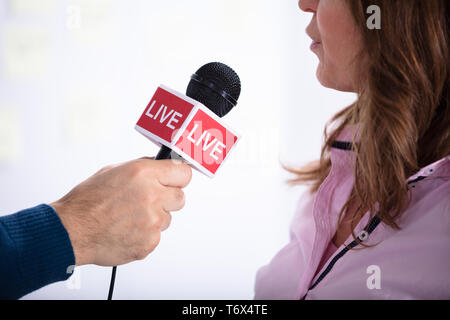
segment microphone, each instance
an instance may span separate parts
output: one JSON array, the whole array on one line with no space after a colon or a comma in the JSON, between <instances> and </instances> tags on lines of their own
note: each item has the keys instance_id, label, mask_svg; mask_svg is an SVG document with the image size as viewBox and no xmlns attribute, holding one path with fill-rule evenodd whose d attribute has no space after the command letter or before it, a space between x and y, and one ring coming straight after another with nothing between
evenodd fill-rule
<instances>
[{"instance_id":1,"label":"microphone","mask_svg":"<svg viewBox=\"0 0 450 320\"><path fill-rule=\"evenodd\" d=\"M181 94L167 87L160 85L135 127L136 130L161 147L155 159L159 160L180 157L186 161L199 171L210 177L214 177L224 161L236 144L240 137L234 130L221 121L222 117L229 113L236 105L241 91L241 83L238 75L233 69L223 63L213 62L203 66L192 75L186 91L186 95ZM112 300L117 267L113 266L108 296L108 300Z\"/></svg>"},{"instance_id":2,"label":"microphone","mask_svg":"<svg viewBox=\"0 0 450 320\"><path fill-rule=\"evenodd\" d=\"M214 177L218 170L238 141L240 136L221 120L237 103L241 89L240 79L234 70L222 63L214 62L203 66L192 75L185 95L163 85L159 86L147 107L134 128L161 148L155 159L170 159L176 157L183 159L199 171L210 177Z\"/></svg>"},{"instance_id":3,"label":"microphone","mask_svg":"<svg viewBox=\"0 0 450 320\"><path fill-rule=\"evenodd\" d=\"M241 91L241 84L238 74L231 68L223 63L213 62L203 66L192 75L186 91L186 96L202 103L218 116L222 118L236 105ZM163 145L160 150L155 159L170 159L172 151L169 147Z\"/></svg>"}]
</instances>

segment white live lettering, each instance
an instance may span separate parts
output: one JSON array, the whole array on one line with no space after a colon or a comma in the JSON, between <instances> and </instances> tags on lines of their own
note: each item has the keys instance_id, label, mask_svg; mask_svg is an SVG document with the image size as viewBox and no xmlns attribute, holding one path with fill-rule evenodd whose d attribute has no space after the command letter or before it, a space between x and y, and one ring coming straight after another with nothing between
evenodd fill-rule
<instances>
[{"instance_id":1,"label":"white live lettering","mask_svg":"<svg viewBox=\"0 0 450 320\"><path fill-rule=\"evenodd\" d=\"M203 151L207 151L214 143L218 141L217 138L214 138L214 140L208 144L208 142L210 138L210 133L207 133L205 141L203 147Z\"/></svg>"},{"instance_id":2,"label":"white live lettering","mask_svg":"<svg viewBox=\"0 0 450 320\"><path fill-rule=\"evenodd\" d=\"M152 110L156 102L157 101L153 101L146 113L146 117L147 116L151 118L153 118L153 114L152 116L151 111Z\"/></svg>"},{"instance_id":3,"label":"white live lettering","mask_svg":"<svg viewBox=\"0 0 450 320\"><path fill-rule=\"evenodd\" d=\"M180 119L184 116L183 115L173 110L173 109L168 112L168 107L162 104L159 109L158 109L156 114L152 114L151 112L153 109L155 105L156 101L153 101L148 109L146 113L146 117L147 116L154 120L158 120L159 115L160 116L159 123L163 123L167 120L166 126L171 129L175 129L174 124L178 123Z\"/></svg>"},{"instance_id":4,"label":"white live lettering","mask_svg":"<svg viewBox=\"0 0 450 320\"><path fill-rule=\"evenodd\" d=\"M169 118L174 111L175 110L171 110L166 116L165 112L167 111L167 107L165 105L160 119L160 123L162 123Z\"/></svg>"},{"instance_id":5,"label":"white live lettering","mask_svg":"<svg viewBox=\"0 0 450 320\"><path fill-rule=\"evenodd\" d=\"M187 139L197 146L199 146L203 141L203 151L206 151L212 147L212 149L210 153L210 156L216 160L218 160L218 155L217 157L216 153L221 154L226 146L220 141L216 138L210 141L211 137L211 135L208 131L204 131L198 140L195 140L194 135L194 134L198 129L198 124L195 124L193 128L187 137Z\"/></svg>"},{"instance_id":6,"label":"white live lettering","mask_svg":"<svg viewBox=\"0 0 450 320\"><path fill-rule=\"evenodd\" d=\"M189 134L187 138L190 141L195 144L196 141L192 138L194 137L192 137L195 132L198 128L198 124L195 124L193 129Z\"/></svg>"},{"instance_id":7,"label":"white live lettering","mask_svg":"<svg viewBox=\"0 0 450 320\"><path fill-rule=\"evenodd\" d=\"M210 154L213 159L218 160L218 156L213 153L217 153L216 152L220 154L223 152L223 147L224 148L226 147L222 142L218 141L218 142L213 149ZM221 147L222 149L220 149Z\"/></svg>"},{"instance_id":8,"label":"white live lettering","mask_svg":"<svg viewBox=\"0 0 450 320\"><path fill-rule=\"evenodd\" d=\"M171 124L174 123L178 123L180 119L176 119L176 117L181 118L183 117L183 115L177 112L174 112L174 113L168 123L167 122L167 127L172 128L170 129L175 129L175 127Z\"/></svg>"}]
</instances>

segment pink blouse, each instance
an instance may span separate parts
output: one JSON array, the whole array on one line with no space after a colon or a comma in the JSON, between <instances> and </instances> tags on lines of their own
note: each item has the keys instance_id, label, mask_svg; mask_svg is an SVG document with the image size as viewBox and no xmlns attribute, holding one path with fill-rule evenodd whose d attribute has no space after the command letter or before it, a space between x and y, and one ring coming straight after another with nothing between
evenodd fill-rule
<instances>
[{"instance_id":1,"label":"pink blouse","mask_svg":"<svg viewBox=\"0 0 450 320\"><path fill-rule=\"evenodd\" d=\"M331 257L336 251L338 248L334 245L333 241L330 241L327 248L324 253L317 269L315 275L316 276L323 267L324 265Z\"/></svg>"},{"instance_id":2,"label":"pink blouse","mask_svg":"<svg viewBox=\"0 0 450 320\"><path fill-rule=\"evenodd\" d=\"M307 191L302 194L298 202L297 210L290 227L290 240L273 258L268 264L260 268L256 275L254 299L450 299L450 155L424 167L405 181L411 200L409 206L397 222L401 229L396 231L382 223L373 223L368 230L370 211L366 213L355 228L355 234L360 236L366 244L376 246L359 250L360 246L346 252L345 247L353 242L352 234L340 247L335 249L330 243L336 231L339 211L349 196L354 183L350 160L355 154L341 143L330 149L332 166L329 174L313 196ZM349 142L355 126L348 126L336 140Z\"/></svg>"}]
</instances>

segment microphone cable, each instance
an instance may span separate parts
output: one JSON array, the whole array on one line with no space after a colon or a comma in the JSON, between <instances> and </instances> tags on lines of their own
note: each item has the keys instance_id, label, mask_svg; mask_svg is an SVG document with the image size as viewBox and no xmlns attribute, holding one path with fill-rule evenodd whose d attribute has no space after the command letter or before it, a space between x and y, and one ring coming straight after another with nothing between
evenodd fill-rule
<instances>
[{"instance_id":1,"label":"microphone cable","mask_svg":"<svg viewBox=\"0 0 450 320\"><path fill-rule=\"evenodd\" d=\"M111 279L110 281L110 285L109 289L108 298L107 300L112 300L112 299L114 288L116 274L117 266L113 266L112 271Z\"/></svg>"}]
</instances>

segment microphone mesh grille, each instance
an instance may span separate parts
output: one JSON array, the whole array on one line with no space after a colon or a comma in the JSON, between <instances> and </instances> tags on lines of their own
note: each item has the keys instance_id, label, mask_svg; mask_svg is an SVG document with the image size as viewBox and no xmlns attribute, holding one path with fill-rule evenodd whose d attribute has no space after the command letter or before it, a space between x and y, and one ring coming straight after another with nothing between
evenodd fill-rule
<instances>
[{"instance_id":1,"label":"microphone mesh grille","mask_svg":"<svg viewBox=\"0 0 450 320\"><path fill-rule=\"evenodd\" d=\"M241 85L239 77L233 69L222 63L216 62L209 63L201 67L195 74L200 77L205 81L213 83L216 88L220 88L237 101L241 91ZM234 106L221 95L209 88L201 84L194 80L191 80L186 91L186 95L202 103L221 118L228 113Z\"/></svg>"}]
</instances>

